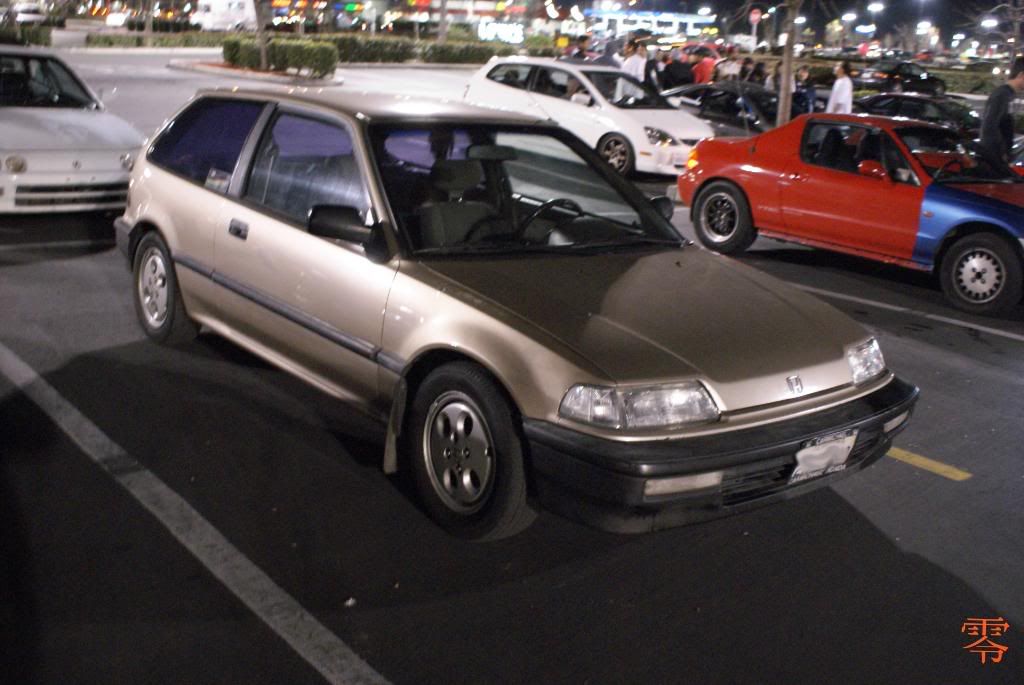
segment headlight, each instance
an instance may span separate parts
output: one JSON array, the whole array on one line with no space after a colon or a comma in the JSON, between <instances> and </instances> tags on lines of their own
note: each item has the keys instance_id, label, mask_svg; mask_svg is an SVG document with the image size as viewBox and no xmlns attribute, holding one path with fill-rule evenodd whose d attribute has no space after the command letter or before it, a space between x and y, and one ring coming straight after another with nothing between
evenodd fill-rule
<instances>
[{"instance_id":1,"label":"headlight","mask_svg":"<svg viewBox=\"0 0 1024 685\"><path fill-rule=\"evenodd\" d=\"M563 398L559 408L560 416L593 425L617 429L663 428L716 420L720 414L719 409L702 384L697 381L677 384L643 387L621 390L600 386L578 385L571 387Z\"/></svg>"},{"instance_id":2,"label":"headlight","mask_svg":"<svg viewBox=\"0 0 1024 685\"><path fill-rule=\"evenodd\" d=\"M27 170L27 162L25 158L19 155L13 155L6 158L4 165L7 170L13 173L20 173Z\"/></svg>"},{"instance_id":3,"label":"headlight","mask_svg":"<svg viewBox=\"0 0 1024 685\"><path fill-rule=\"evenodd\" d=\"M644 130L650 144L662 146L672 146L680 144L675 138L663 130L649 127L644 127Z\"/></svg>"},{"instance_id":4,"label":"headlight","mask_svg":"<svg viewBox=\"0 0 1024 685\"><path fill-rule=\"evenodd\" d=\"M885 370L885 362L880 348L876 339L872 338L867 342L847 350L846 357L852 373L854 384L860 384L877 376Z\"/></svg>"}]
</instances>

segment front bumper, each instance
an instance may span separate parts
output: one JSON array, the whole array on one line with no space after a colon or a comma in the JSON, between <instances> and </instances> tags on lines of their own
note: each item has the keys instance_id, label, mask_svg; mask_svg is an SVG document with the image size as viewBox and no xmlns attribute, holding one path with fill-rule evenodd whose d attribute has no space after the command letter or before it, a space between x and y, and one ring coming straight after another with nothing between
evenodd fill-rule
<instances>
[{"instance_id":1,"label":"front bumper","mask_svg":"<svg viewBox=\"0 0 1024 685\"><path fill-rule=\"evenodd\" d=\"M808 492L868 466L888 451L893 436L905 426L920 391L914 386L894 377L888 384L873 393L832 408L790 420L721 434L671 440L621 442L598 438L540 420L524 419L524 430L528 440L537 491L546 507L608 530L619 532L641 532L719 517ZM814 438L856 428L857 438L843 470L791 484L790 478L796 467L796 452ZM721 484L674 495L649 496L644 493L647 480L702 474L722 471ZM906 414L905 419L885 429L885 425Z\"/></svg>"},{"instance_id":2,"label":"front bumper","mask_svg":"<svg viewBox=\"0 0 1024 685\"><path fill-rule=\"evenodd\" d=\"M119 210L125 207L128 190L129 173L123 170L102 172L90 171L67 173L53 173L49 172L33 173L29 172L15 175L0 175L0 213L30 214L106 210Z\"/></svg>"},{"instance_id":3,"label":"front bumper","mask_svg":"<svg viewBox=\"0 0 1024 685\"><path fill-rule=\"evenodd\" d=\"M689 145L682 144L670 146L646 146L639 148L635 165L637 171L644 173L652 173L676 176L684 169L687 157L691 148Z\"/></svg>"}]
</instances>

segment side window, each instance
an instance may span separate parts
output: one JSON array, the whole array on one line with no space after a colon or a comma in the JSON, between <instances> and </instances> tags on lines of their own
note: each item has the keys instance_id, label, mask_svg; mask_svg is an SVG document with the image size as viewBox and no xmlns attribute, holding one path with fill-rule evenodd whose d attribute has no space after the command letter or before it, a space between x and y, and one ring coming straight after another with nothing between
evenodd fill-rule
<instances>
[{"instance_id":1,"label":"side window","mask_svg":"<svg viewBox=\"0 0 1024 685\"><path fill-rule=\"evenodd\" d=\"M316 205L341 205L354 207L363 212L369 208L368 198L353 150L352 138L347 130L338 125L307 117L285 113L278 116L260 141L245 192L245 198L303 224L307 221L309 210Z\"/></svg>"},{"instance_id":2,"label":"side window","mask_svg":"<svg viewBox=\"0 0 1024 685\"><path fill-rule=\"evenodd\" d=\"M721 116L735 116L739 114L741 108L739 99L734 92L723 91L718 93L710 93L701 100L701 110L705 113Z\"/></svg>"},{"instance_id":3,"label":"side window","mask_svg":"<svg viewBox=\"0 0 1024 685\"><path fill-rule=\"evenodd\" d=\"M856 172L856 155L857 147L866 130L862 128L846 125L827 123L813 123L808 126L801 151L801 158L807 163L852 173Z\"/></svg>"},{"instance_id":4,"label":"side window","mask_svg":"<svg viewBox=\"0 0 1024 685\"><path fill-rule=\"evenodd\" d=\"M516 88L526 90L531 69L531 65L517 64L504 64L496 67L487 75L487 79Z\"/></svg>"},{"instance_id":5,"label":"side window","mask_svg":"<svg viewBox=\"0 0 1024 685\"><path fill-rule=\"evenodd\" d=\"M256 120L264 107L263 103L231 99L203 98L184 111L164 132L150 148L148 159L158 165L218 192L225 192L242 148Z\"/></svg>"},{"instance_id":6,"label":"side window","mask_svg":"<svg viewBox=\"0 0 1024 685\"><path fill-rule=\"evenodd\" d=\"M883 166L894 181L911 185L918 185L918 180L909 163L890 136L879 134L882 139L881 153Z\"/></svg>"},{"instance_id":7,"label":"side window","mask_svg":"<svg viewBox=\"0 0 1024 685\"><path fill-rule=\"evenodd\" d=\"M586 92L579 80L567 72L554 69L539 69L534 87L534 91L540 94L567 100L574 94L578 92Z\"/></svg>"},{"instance_id":8,"label":"side window","mask_svg":"<svg viewBox=\"0 0 1024 685\"><path fill-rule=\"evenodd\" d=\"M898 108L899 102L896 98L889 97L875 98L870 105L870 112L889 116L893 116L896 112Z\"/></svg>"}]
</instances>

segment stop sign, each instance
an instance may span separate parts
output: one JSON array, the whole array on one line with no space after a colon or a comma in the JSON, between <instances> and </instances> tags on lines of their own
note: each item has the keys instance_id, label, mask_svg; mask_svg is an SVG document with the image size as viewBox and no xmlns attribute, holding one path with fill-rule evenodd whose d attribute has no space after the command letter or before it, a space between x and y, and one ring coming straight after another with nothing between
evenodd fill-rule
<instances>
[{"instance_id":1,"label":"stop sign","mask_svg":"<svg viewBox=\"0 0 1024 685\"><path fill-rule=\"evenodd\" d=\"M762 11L756 8L752 8L749 14L749 21L751 25L757 25L762 17Z\"/></svg>"}]
</instances>

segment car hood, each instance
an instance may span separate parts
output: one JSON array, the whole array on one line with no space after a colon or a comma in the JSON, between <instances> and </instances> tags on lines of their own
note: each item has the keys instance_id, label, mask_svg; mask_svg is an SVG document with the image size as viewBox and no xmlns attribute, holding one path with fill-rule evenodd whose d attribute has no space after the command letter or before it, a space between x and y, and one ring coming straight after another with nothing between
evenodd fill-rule
<instances>
[{"instance_id":1,"label":"car hood","mask_svg":"<svg viewBox=\"0 0 1024 685\"><path fill-rule=\"evenodd\" d=\"M140 147L143 141L142 135L121 118L105 111L76 109L6 107L0 109L0 147L14 151L43 151L129 149Z\"/></svg>"},{"instance_id":2,"label":"car hood","mask_svg":"<svg viewBox=\"0 0 1024 685\"><path fill-rule=\"evenodd\" d=\"M612 382L623 384L654 383L695 378L704 380L724 411L733 411L793 399L785 379L799 374L806 395L851 384L852 379L844 348L870 337L864 329L828 305L734 261L692 247L653 253L626 252L601 255L429 262L429 268L552 336L602 370Z\"/></svg>"},{"instance_id":3,"label":"car hood","mask_svg":"<svg viewBox=\"0 0 1024 685\"><path fill-rule=\"evenodd\" d=\"M963 192L980 197L975 199L985 202L980 198L985 198L999 202L1019 208L1024 208L1024 183L1005 184L1001 183L993 184L950 184L951 187Z\"/></svg>"},{"instance_id":4,"label":"car hood","mask_svg":"<svg viewBox=\"0 0 1024 685\"><path fill-rule=\"evenodd\" d=\"M661 110L657 109L637 109L635 110L623 110L632 113L638 122L645 126L661 129L680 139L698 139L713 136L714 132L709 124L696 116L682 109Z\"/></svg>"}]
</instances>

